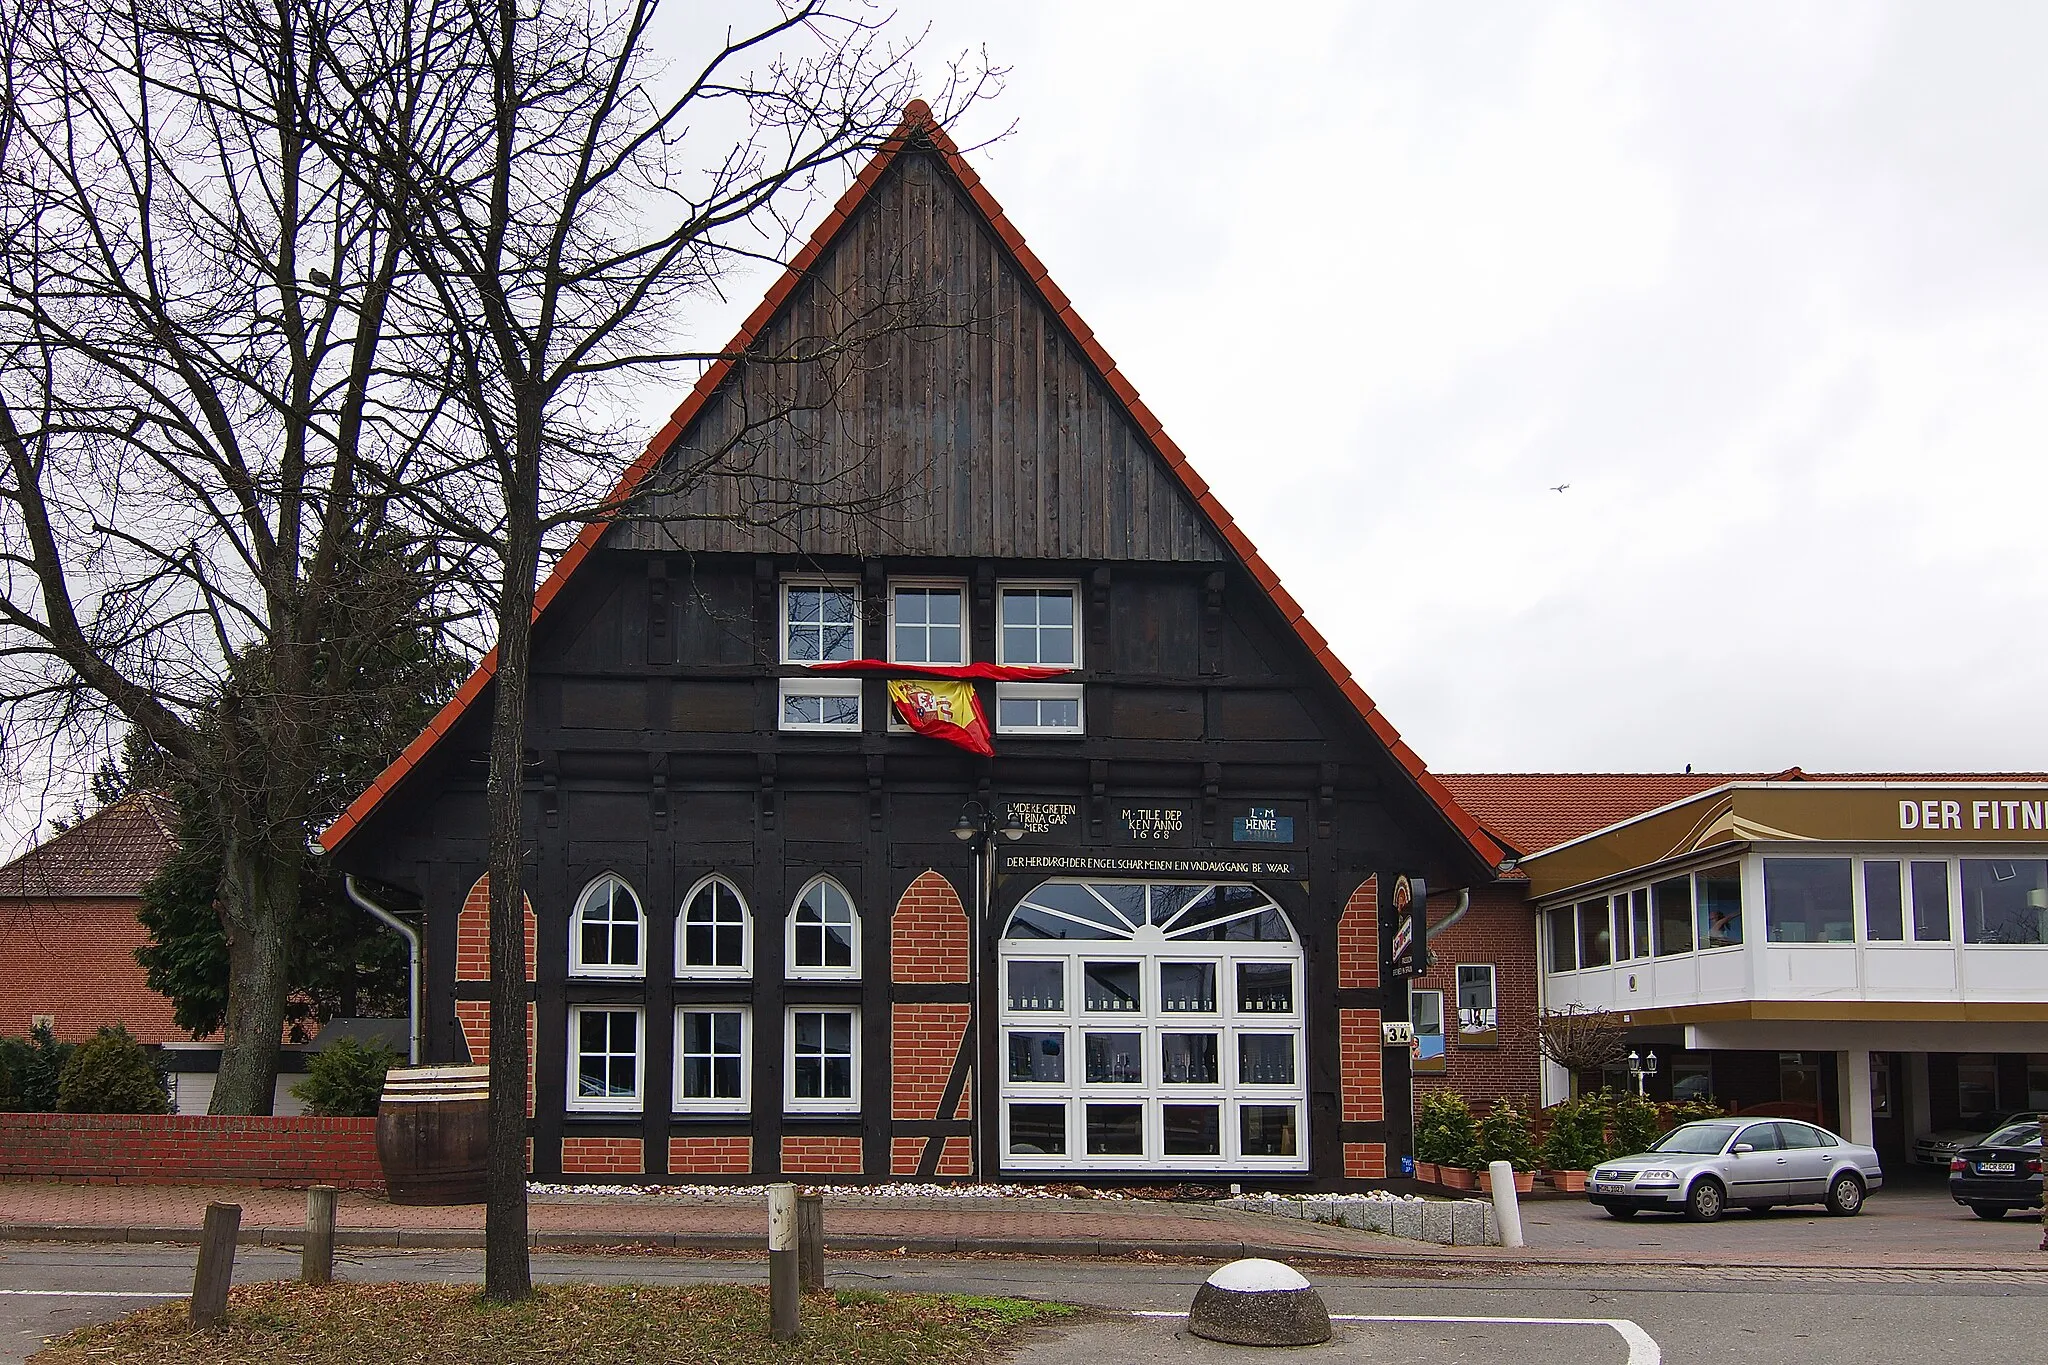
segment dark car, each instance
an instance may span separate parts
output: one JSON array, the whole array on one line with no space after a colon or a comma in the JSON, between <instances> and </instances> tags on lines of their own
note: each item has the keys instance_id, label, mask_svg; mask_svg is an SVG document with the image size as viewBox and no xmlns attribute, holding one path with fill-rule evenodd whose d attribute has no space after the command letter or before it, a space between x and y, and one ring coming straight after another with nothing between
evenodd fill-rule
<instances>
[{"instance_id":1,"label":"dark car","mask_svg":"<svg viewBox=\"0 0 2048 1365\"><path fill-rule=\"evenodd\" d=\"M1950 1162L1950 1191L1957 1203L1967 1205L1981 1219L2000 1219L2012 1210L2039 1207L2043 1201L2043 1154L2041 1128L2038 1123L2012 1124L1987 1136L1981 1143L1961 1150Z\"/></svg>"}]
</instances>

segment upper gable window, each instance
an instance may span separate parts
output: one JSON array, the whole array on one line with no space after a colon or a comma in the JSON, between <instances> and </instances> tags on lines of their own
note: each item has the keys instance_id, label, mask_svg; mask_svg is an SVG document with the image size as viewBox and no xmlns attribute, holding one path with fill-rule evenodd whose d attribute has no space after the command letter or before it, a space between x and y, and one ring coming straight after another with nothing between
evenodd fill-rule
<instances>
[{"instance_id":1,"label":"upper gable window","mask_svg":"<svg viewBox=\"0 0 2048 1365\"><path fill-rule=\"evenodd\" d=\"M890 590L891 662L954 665L967 663L967 628L964 587L957 584L892 584Z\"/></svg>"},{"instance_id":2,"label":"upper gable window","mask_svg":"<svg viewBox=\"0 0 2048 1365\"><path fill-rule=\"evenodd\" d=\"M859 637L857 584L816 580L788 580L783 585L782 662L800 664L847 661L858 657Z\"/></svg>"},{"instance_id":3,"label":"upper gable window","mask_svg":"<svg viewBox=\"0 0 2048 1365\"><path fill-rule=\"evenodd\" d=\"M1081 662L1076 586L1069 584L1005 584L999 590L998 663L1009 665L1077 667Z\"/></svg>"},{"instance_id":4,"label":"upper gable window","mask_svg":"<svg viewBox=\"0 0 2048 1365\"><path fill-rule=\"evenodd\" d=\"M751 973L751 938L748 908L736 888L724 878L713 876L700 881L686 896L678 918L675 971L678 977L744 977Z\"/></svg>"},{"instance_id":5,"label":"upper gable window","mask_svg":"<svg viewBox=\"0 0 2048 1365\"><path fill-rule=\"evenodd\" d=\"M587 976L639 976L643 971L644 918L638 898L629 886L616 875L606 874L592 883L580 897L571 924L572 974Z\"/></svg>"},{"instance_id":6,"label":"upper gable window","mask_svg":"<svg viewBox=\"0 0 2048 1365\"><path fill-rule=\"evenodd\" d=\"M822 876L811 881L801 893L788 919L787 959L789 976L800 978L858 977L858 914L844 889L834 880Z\"/></svg>"}]
</instances>

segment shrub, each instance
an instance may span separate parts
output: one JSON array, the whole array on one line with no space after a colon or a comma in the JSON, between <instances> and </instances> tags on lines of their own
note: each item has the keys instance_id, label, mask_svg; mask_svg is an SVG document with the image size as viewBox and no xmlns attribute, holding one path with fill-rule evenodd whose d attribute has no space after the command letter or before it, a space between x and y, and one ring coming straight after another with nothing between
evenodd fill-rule
<instances>
[{"instance_id":1,"label":"shrub","mask_svg":"<svg viewBox=\"0 0 2048 1365\"><path fill-rule=\"evenodd\" d=\"M1419 1104L1415 1145L1417 1160L1459 1168L1474 1168L1478 1163L1479 1152L1477 1131L1466 1101L1461 1095L1446 1090L1435 1090L1424 1093Z\"/></svg>"},{"instance_id":2,"label":"shrub","mask_svg":"<svg viewBox=\"0 0 2048 1365\"><path fill-rule=\"evenodd\" d=\"M58 1085L63 1067L75 1050L75 1045L58 1041L47 1026L32 1027L27 1038L0 1038L0 1068L4 1068L10 1083L0 1095L0 1110L24 1112L51 1112L57 1107Z\"/></svg>"},{"instance_id":3,"label":"shrub","mask_svg":"<svg viewBox=\"0 0 2048 1365\"><path fill-rule=\"evenodd\" d=\"M293 1087L291 1093L305 1104L308 1113L322 1117L375 1117L387 1071L403 1059L379 1040L366 1047L354 1038L344 1037L314 1054L306 1079Z\"/></svg>"},{"instance_id":4,"label":"shrub","mask_svg":"<svg viewBox=\"0 0 2048 1365\"><path fill-rule=\"evenodd\" d=\"M1618 1156L1644 1152L1666 1129L1660 1124L1657 1104L1642 1097L1630 1094L1621 1096L1614 1103L1614 1151Z\"/></svg>"},{"instance_id":5,"label":"shrub","mask_svg":"<svg viewBox=\"0 0 2048 1365\"><path fill-rule=\"evenodd\" d=\"M1676 1102L1663 1106L1661 1121L1667 1130L1687 1122L1725 1117L1726 1109L1710 1098L1702 1098Z\"/></svg>"},{"instance_id":6,"label":"shrub","mask_svg":"<svg viewBox=\"0 0 2048 1365\"><path fill-rule=\"evenodd\" d=\"M1606 1131L1613 1117L1612 1104L1606 1095L1598 1092L1577 1097L1550 1109L1550 1127L1541 1149L1544 1167L1551 1170L1588 1171L1610 1155Z\"/></svg>"},{"instance_id":7,"label":"shrub","mask_svg":"<svg viewBox=\"0 0 2048 1365\"><path fill-rule=\"evenodd\" d=\"M1480 1161L1483 1166L1496 1161L1507 1161L1517 1172L1535 1170L1538 1158L1532 1138L1529 1120L1524 1112L1505 1098L1497 1100L1479 1124Z\"/></svg>"},{"instance_id":8,"label":"shrub","mask_svg":"<svg viewBox=\"0 0 2048 1365\"><path fill-rule=\"evenodd\" d=\"M60 1072L56 1108L62 1112L114 1114L164 1114L170 1112L168 1090L163 1076L146 1050L121 1026L100 1029L95 1037L77 1048Z\"/></svg>"}]
</instances>

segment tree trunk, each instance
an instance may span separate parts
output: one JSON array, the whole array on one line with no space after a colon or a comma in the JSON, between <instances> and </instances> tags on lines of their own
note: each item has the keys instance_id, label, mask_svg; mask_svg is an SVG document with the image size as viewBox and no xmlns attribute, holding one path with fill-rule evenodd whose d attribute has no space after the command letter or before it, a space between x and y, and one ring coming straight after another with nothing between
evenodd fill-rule
<instances>
[{"instance_id":1,"label":"tree trunk","mask_svg":"<svg viewBox=\"0 0 2048 1365\"><path fill-rule=\"evenodd\" d=\"M528 660L534 584L538 563L538 536L532 518L512 515L500 611L488 783L490 907L490 1083L487 1179L485 1297L497 1301L521 1300L531 1294L526 1183L528 1051L523 872L523 779Z\"/></svg>"},{"instance_id":2,"label":"tree trunk","mask_svg":"<svg viewBox=\"0 0 2048 1365\"><path fill-rule=\"evenodd\" d=\"M229 984L219 1071L208 1109L214 1115L267 1115L272 1113L279 1066L282 1024L289 987L290 938L297 912L301 853L269 849L229 835L224 852L221 888L229 958Z\"/></svg>"}]
</instances>

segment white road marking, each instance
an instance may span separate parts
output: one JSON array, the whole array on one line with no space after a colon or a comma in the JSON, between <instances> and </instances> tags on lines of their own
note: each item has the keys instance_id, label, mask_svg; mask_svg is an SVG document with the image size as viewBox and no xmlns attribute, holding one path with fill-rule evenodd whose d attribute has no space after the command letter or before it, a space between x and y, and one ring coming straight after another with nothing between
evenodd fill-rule
<instances>
[{"instance_id":1,"label":"white road marking","mask_svg":"<svg viewBox=\"0 0 2048 1365\"><path fill-rule=\"evenodd\" d=\"M1662 1365L1661 1348L1645 1330L1631 1320L1600 1318L1489 1317L1474 1316L1330 1314L1331 1321L1391 1323L1559 1326L1595 1326L1613 1329L1629 1347L1626 1365ZM1146 1318L1185 1318L1185 1313L1149 1310L1136 1312L1131 1315Z\"/></svg>"},{"instance_id":2,"label":"white road marking","mask_svg":"<svg viewBox=\"0 0 2048 1365\"><path fill-rule=\"evenodd\" d=\"M100 1291L9 1289L0 1289L0 1295L21 1296L102 1298L183 1299L189 1296L182 1292Z\"/></svg>"}]
</instances>

